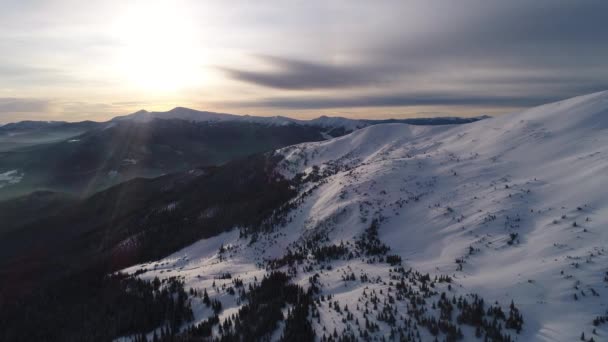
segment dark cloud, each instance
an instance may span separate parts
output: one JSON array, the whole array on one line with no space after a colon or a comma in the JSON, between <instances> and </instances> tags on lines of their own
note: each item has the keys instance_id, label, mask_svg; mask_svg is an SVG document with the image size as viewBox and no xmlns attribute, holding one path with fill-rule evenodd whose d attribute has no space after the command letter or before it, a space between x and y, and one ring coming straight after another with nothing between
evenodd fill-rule
<instances>
[{"instance_id":1,"label":"dark cloud","mask_svg":"<svg viewBox=\"0 0 608 342\"><path fill-rule=\"evenodd\" d=\"M0 98L0 113L43 113L48 111L50 103L48 100L40 99L30 99L8 98Z\"/></svg>"},{"instance_id":2,"label":"dark cloud","mask_svg":"<svg viewBox=\"0 0 608 342\"><path fill-rule=\"evenodd\" d=\"M487 95L487 96L450 93L420 93L418 94L397 94L342 97L291 97L269 98L256 101L239 103L238 105L244 107L264 107L286 109L312 109L335 108L378 107L432 106L462 106L473 107L477 106L490 107L501 107L508 108L532 106L563 99L561 97L540 95L514 96Z\"/></svg>"},{"instance_id":3,"label":"dark cloud","mask_svg":"<svg viewBox=\"0 0 608 342\"><path fill-rule=\"evenodd\" d=\"M289 108L370 107L420 105L473 105L517 107L540 104L547 101L608 89L608 44L603 43L608 35L608 1L518 1L492 2L471 0L463 2L394 3L394 12L404 13L402 20L385 13L389 24L371 34L358 37L344 36L344 40L357 40L354 48L337 52L351 57L356 63L338 64L330 54L325 62L308 62L298 59L264 57L265 61L272 67L270 71L224 68L230 78L260 86L289 90L331 89L337 91L329 97L281 98L263 99L257 103L262 106ZM387 95L338 96L341 88L350 93L352 88L382 87ZM433 89L439 95L391 95L398 91L408 94L416 93L422 83L428 89ZM421 20L414 25L407 22L416 16L407 17L408 13L418 13ZM465 96L444 89L466 89L471 96Z\"/></svg>"},{"instance_id":4,"label":"dark cloud","mask_svg":"<svg viewBox=\"0 0 608 342\"><path fill-rule=\"evenodd\" d=\"M608 12L608 1L540 1L509 1L499 2L477 1L441 3L430 1L425 12L424 23L434 23L424 29L411 34L397 27L362 46L362 51L371 61L392 63L399 61L417 66L424 69L445 66L452 68L463 66L520 67L547 67L566 66L582 69L597 65L607 66L608 46L602 43L608 34L608 25L604 15Z\"/></svg>"},{"instance_id":5,"label":"dark cloud","mask_svg":"<svg viewBox=\"0 0 608 342\"><path fill-rule=\"evenodd\" d=\"M308 62L292 59L266 56L260 58L272 67L273 71L250 71L231 68L221 68L231 78L267 87L291 90L303 90L329 88L346 88L387 82L393 77L394 68L384 65L360 65L326 64Z\"/></svg>"}]
</instances>

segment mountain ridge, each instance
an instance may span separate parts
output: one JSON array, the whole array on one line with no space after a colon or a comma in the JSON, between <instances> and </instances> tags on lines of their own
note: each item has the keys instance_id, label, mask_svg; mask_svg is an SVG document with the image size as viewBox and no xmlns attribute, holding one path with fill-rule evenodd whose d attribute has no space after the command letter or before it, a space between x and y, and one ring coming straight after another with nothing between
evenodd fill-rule
<instances>
[{"instance_id":1,"label":"mountain ridge","mask_svg":"<svg viewBox=\"0 0 608 342\"><path fill-rule=\"evenodd\" d=\"M402 278L397 264L440 279L451 278L449 285L434 282L433 287L450 298L475 293L508 311L508 304L513 301L523 316L523 330L515 329L511 323L503 323L505 334L516 340L575 340L582 334L592 336L595 328L599 337L608 333L604 326L595 327L594 319L605 314L607 291L604 278L608 236L608 196L600 185L608 183L608 92L600 92L462 126L423 127L400 124L374 125L331 140L294 145L278 150L275 154L283 158L276 170L286 178L303 184L286 220L267 233L249 236L238 230L200 241L161 260L131 267L124 271L149 279L169 273L182 276L187 287L206 289L210 297L220 301L224 310L219 316L220 323L240 307L240 303L222 289L230 280L218 280L217 274L229 274L248 285L273 269L292 274L294 284L308 288L312 277L318 279L320 295L332 297L329 307L322 301L311 309L320 320L311 320L311 324L318 337L336 330L339 336L359 336L362 330L334 306L353 308L369 304L370 291L390 308L417 322L421 329L413 329L405 320L387 321L380 306L369 314L350 311L359 322L369 320L380 328L366 330L370 336L387 338L395 333L420 334L422 340L431 340L437 333L425 322L439 318L437 309L425 306L426 320L422 319L406 302L394 301L393 293L402 293L387 281ZM193 305L201 310L195 317L195 322L203 322L213 313L195 301ZM425 293L419 282L404 275L406 285ZM474 339L474 332L464 324L461 328L466 339ZM327 250L338 255L322 258L320 252ZM429 294L428 301L435 303L434 295Z\"/></svg>"},{"instance_id":2,"label":"mountain ridge","mask_svg":"<svg viewBox=\"0 0 608 342\"><path fill-rule=\"evenodd\" d=\"M14 326L26 326L33 312L38 314L32 323L44 329L27 330L27 336L62 336L66 339L92 333L121 341L154 339L154 335L187 340L233 338L279 340L295 335L322 341L402 339L414 341L486 339L496 341L541 340L551 341L574 340L583 334L599 339L606 335L605 318L608 244L608 196L601 185L608 183L608 91L579 97L465 125L426 126L391 123L374 125L331 139L299 143L217 166L197 168L152 179L135 178L83 199L63 201L61 194L43 193L32 199L40 204L41 216L2 236L0 273L20 281L8 284L7 299L14 298L11 284L38 286L44 296L15 302L0 320L9 336L21 336ZM169 337L159 318L142 311L136 317L155 323L134 325L120 333L104 330L112 322L91 303L99 303L112 283L90 289L87 284L119 271L128 279L164 289L176 280L184 291L181 302L186 315L173 319ZM46 283L63 293L66 286L83 291L76 301L61 302L61 314L37 298L56 298L53 291L45 295ZM54 327L77 319L82 306L104 320L85 331L75 325L59 332ZM250 122L196 123L184 120L152 120L152 125L202 125L215 134L215 126L260 127ZM135 312L139 306L134 303L126 305L125 312ZM113 126L140 126L132 121ZM261 125L283 131L284 127Z\"/></svg>"},{"instance_id":3,"label":"mountain ridge","mask_svg":"<svg viewBox=\"0 0 608 342\"><path fill-rule=\"evenodd\" d=\"M144 122L156 119L176 119L200 121L237 121L261 123L273 125L284 125L293 124L319 126L326 128L342 128L349 132L358 129L374 124L378 124L388 122L405 122L425 124L455 124L466 123L488 118L488 116L470 117L472 118L450 117L416 118L396 119L352 119L344 117L323 115L309 120L297 119L284 116L263 116L241 115L204 111L192 109L184 107L176 107L168 111L162 112L150 112L145 110L141 110L131 114L115 117L109 121L131 120Z\"/></svg>"}]
</instances>

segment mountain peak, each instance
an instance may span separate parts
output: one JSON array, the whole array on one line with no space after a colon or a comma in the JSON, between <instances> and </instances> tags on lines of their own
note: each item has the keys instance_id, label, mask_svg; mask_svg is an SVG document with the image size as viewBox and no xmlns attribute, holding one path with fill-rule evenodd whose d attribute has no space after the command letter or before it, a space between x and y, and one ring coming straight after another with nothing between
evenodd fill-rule
<instances>
[{"instance_id":1,"label":"mountain peak","mask_svg":"<svg viewBox=\"0 0 608 342\"><path fill-rule=\"evenodd\" d=\"M177 106L168 111L168 113L182 112L185 111L191 112L195 112L196 110L185 107L179 106Z\"/></svg>"}]
</instances>

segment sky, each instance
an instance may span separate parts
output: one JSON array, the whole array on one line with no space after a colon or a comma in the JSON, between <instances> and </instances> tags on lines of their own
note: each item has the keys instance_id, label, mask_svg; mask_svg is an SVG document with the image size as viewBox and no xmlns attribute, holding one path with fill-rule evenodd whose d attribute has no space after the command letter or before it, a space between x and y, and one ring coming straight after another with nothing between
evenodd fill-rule
<instances>
[{"instance_id":1,"label":"sky","mask_svg":"<svg viewBox=\"0 0 608 342\"><path fill-rule=\"evenodd\" d=\"M367 118L495 115L574 96L608 89L608 1L515 0L511 1L464 0L458 1L287 1L105 0L0 0L0 123L24 120L104 120L143 109L161 111L180 106L203 110L240 114L275 115L309 118L322 115Z\"/></svg>"}]
</instances>

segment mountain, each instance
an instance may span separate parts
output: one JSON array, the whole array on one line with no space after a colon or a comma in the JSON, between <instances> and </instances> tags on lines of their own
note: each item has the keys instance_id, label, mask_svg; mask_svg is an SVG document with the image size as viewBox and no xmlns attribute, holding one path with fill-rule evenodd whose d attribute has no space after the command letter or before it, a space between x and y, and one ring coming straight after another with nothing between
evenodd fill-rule
<instances>
[{"instance_id":1,"label":"mountain","mask_svg":"<svg viewBox=\"0 0 608 342\"><path fill-rule=\"evenodd\" d=\"M413 125L441 125L458 124L462 124L469 123L485 119L492 118L486 115L481 116L473 117L441 117L419 118L397 119L373 120L366 119L361 121L370 125L376 124L393 123L403 123Z\"/></svg>"},{"instance_id":2,"label":"mountain","mask_svg":"<svg viewBox=\"0 0 608 342\"><path fill-rule=\"evenodd\" d=\"M230 121L237 120L240 116L231 114L219 113L204 111L199 111L183 107L177 107L165 112L150 112L145 110L141 110L134 113L122 116L117 116L110 121L131 121L148 122L157 119L178 119L192 121Z\"/></svg>"},{"instance_id":3,"label":"mountain","mask_svg":"<svg viewBox=\"0 0 608 342\"><path fill-rule=\"evenodd\" d=\"M83 133L96 127L102 124L92 121L72 122L54 121L23 121L15 123L10 123L0 126L0 152L6 152L29 146L60 141L65 140Z\"/></svg>"},{"instance_id":4,"label":"mountain","mask_svg":"<svg viewBox=\"0 0 608 342\"><path fill-rule=\"evenodd\" d=\"M584 335L601 341L607 335L606 320L608 233L608 194L602 185L608 183L608 92L600 92L534 108L521 112L459 126L414 126L402 124L375 125L332 140L296 145L278 150L275 155L282 159L275 170L298 187L298 194L290 201L285 218L263 234L242 228L200 241L161 260L134 266L125 270L143 279L183 276L185 287L195 289L222 303L219 318L224 330L210 330L213 335L247 334L242 325L254 323L247 310L261 310L265 300L240 294L241 288L259 292L276 285L276 271L289 275L289 282L305 290L300 305L285 298L284 321L277 320L270 335L273 339L299 331L314 331L316 338L351 335L358 340L403 335L414 340L451 339L489 336L491 340L573 341ZM201 329L216 322L213 309L195 296L192 300L194 319ZM183 331L184 336L197 336L200 330ZM242 298L254 303L246 310Z\"/></svg>"},{"instance_id":5,"label":"mountain","mask_svg":"<svg viewBox=\"0 0 608 342\"><path fill-rule=\"evenodd\" d=\"M339 117L334 117L330 118L325 116L312 120L300 120L282 116L272 116L268 117L244 115L239 115L202 111L181 107L177 107L166 112L150 112L143 110L124 116L115 117L112 121L125 121L148 122L157 119L178 119L190 121L213 122L221 122L232 121L254 123L279 126L290 125L302 125L315 126L332 129L337 128L341 128L351 131L368 125L361 121Z\"/></svg>"},{"instance_id":6,"label":"mountain","mask_svg":"<svg viewBox=\"0 0 608 342\"><path fill-rule=\"evenodd\" d=\"M183 171L199 167L223 164L231 160L301 142L322 140L325 136L320 128L300 125L274 126L245 122L197 122L173 119L169 120L154 120L147 122L121 121L99 124L94 128L63 140L35 145L0 153L0 199L23 195L36 190L47 190L71 193L83 197L116 184L138 177L157 177L167 173Z\"/></svg>"},{"instance_id":7,"label":"mountain","mask_svg":"<svg viewBox=\"0 0 608 342\"><path fill-rule=\"evenodd\" d=\"M65 210L74 203L76 199L66 194L47 191L37 191L26 195L9 200L0 201L0 220L3 224L0 227L0 235L16 230L30 223L35 222L41 218L57 215Z\"/></svg>"},{"instance_id":8,"label":"mountain","mask_svg":"<svg viewBox=\"0 0 608 342\"><path fill-rule=\"evenodd\" d=\"M330 136L339 136L367 126L386 123L405 123L417 125L435 125L458 124L468 123L480 120L489 117L485 116L468 118L450 117L424 118L394 119L378 120L362 119L360 120L341 117L335 117L321 116L317 118L309 120L302 120L281 116L275 116L265 117L261 116L239 115L202 111L181 107L177 107L166 112L150 112L143 110L127 115L115 117L112 121L124 121L147 122L158 119L178 119L190 121L213 122L225 122L229 121L246 122L280 126L291 125L299 125L320 127L328 131ZM333 130L336 134L331 134Z\"/></svg>"},{"instance_id":9,"label":"mountain","mask_svg":"<svg viewBox=\"0 0 608 342\"><path fill-rule=\"evenodd\" d=\"M581 334L598 341L608 336L606 248L608 241L608 195L601 185L608 184L608 92L601 92L462 125L412 125L400 123L378 123L335 138L292 145L213 166L196 167L150 179L136 178L83 198L69 199L67 207L44 205L28 222L19 222L0 237L0 277L12 280L0 283L0 340L162 340L198 341L213 338L228 340L383 340L431 341L436 340L547 341L580 340ZM112 122L109 128L133 125L245 125L241 122L195 122L173 119L144 122ZM270 128L307 127L322 136L324 131L303 125L247 125Z\"/></svg>"},{"instance_id":10,"label":"mountain","mask_svg":"<svg viewBox=\"0 0 608 342\"><path fill-rule=\"evenodd\" d=\"M50 121L24 121L0 126L0 200L25 195L33 191L57 191L85 197L113 185L138 177L155 177L169 173L183 171L202 166L216 165L241 157L307 141L316 141L343 135L365 126L386 122L382 120L353 120L345 118L323 116L313 120L298 120L280 116L270 117L243 116L199 111L181 107L165 112L153 112L141 111L104 122L83 121L74 123ZM405 119L405 122L426 125L467 123L481 118L430 118L426 119Z\"/></svg>"},{"instance_id":11,"label":"mountain","mask_svg":"<svg viewBox=\"0 0 608 342\"><path fill-rule=\"evenodd\" d=\"M60 213L48 207L31 213L31 217L25 220L19 214L27 214L27 210L19 205L30 199L18 199L0 203L0 208L17 207L15 228L0 237L0 277L11 281L0 282L0 339L4 341L23 340L78 341L84 339L106 341L128 333L137 332L145 326L154 327L163 324L165 315L167 320L181 323L183 316L176 317L176 307L162 301L167 292L153 294L152 284L145 284L135 279L108 276L123 267L148 260L161 258L200 239L220 234L235 227L261 227L270 225L273 217L280 219L283 205L296 194L289 182L272 173L278 161L268 153L229 162L223 165L201 168L151 179L138 178L115 186L84 199L75 198ZM171 280L171 293L175 293L184 286ZM182 302L180 308L187 311Z\"/></svg>"}]
</instances>

